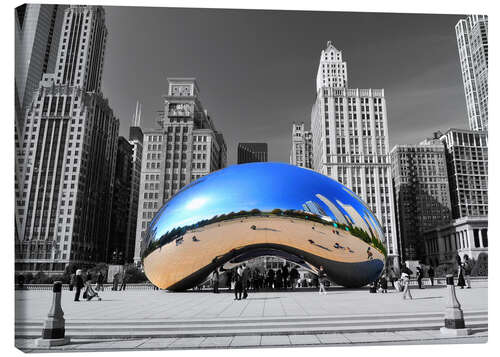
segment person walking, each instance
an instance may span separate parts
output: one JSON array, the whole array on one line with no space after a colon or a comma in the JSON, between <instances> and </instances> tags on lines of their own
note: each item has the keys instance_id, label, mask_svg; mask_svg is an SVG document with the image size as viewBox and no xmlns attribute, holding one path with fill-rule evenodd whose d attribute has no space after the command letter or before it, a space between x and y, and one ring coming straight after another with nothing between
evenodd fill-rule
<instances>
[{"instance_id":1,"label":"person walking","mask_svg":"<svg viewBox=\"0 0 500 357\"><path fill-rule=\"evenodd\" d=\"M467 284L467 289L471 288L471 281L470 277L472 269L472 265L468 255L464 255L464 261L463 265L464 269L465 280Z\"/></svg>"},{"instance_id":2,"label":"person walking","mask_svg":"<svg viewBox=\"0 0 500 357\"><path fill-rule=\"evenodd\" d=\"M432 266L430 266L428 270L428 274L431 284L431 286L434 286L434 278L435 274L434 270Z\"/></svg>"},{"instance_id":3,"label":"person walking","mask_svg":"<svg viewBox=\"0 0 500 357\"><path fill-rule=\"evenodd\" d=\"M407 299L406 298L408 295L409 299L412 299L412 295L411 295L409 283L410 283L410 277L412 273L412 271L406 266L405 266L402 271L401 277L404 288L403 289L403 299Z\"/></svg>"},{"instance_id":4,"label":"person walking","mask_svg":"<svg viewBox=\"0 0 500 357\"><path fill-rule=\"evenodd\" d=\"M242 273L241 272L242 278L242 283L243 299L246 299L248 296L248 285L250 277L250 268L245 264L243 264Z\"/></svg>"},{"instance_id":5,"label":"person walking","mask_svg":"<svg viewBox=\"0 0 500 357\"><path fill-rule=\"evenodd\" d=\"M81 269L78 269L76 272L75 277L75 281L74 285L76 292L75 290L75 294L74 301L79 301L81 290L84 286L84 283L81 275L82 273Z\"/></svg>"},{"instance_id":6,"label":"person walking","mask_svg":"<svg viewBox=\"0 0 500 357\"><path fill-rule=\"evenodd\" d=\"M458 267L458 279L457 286L460 286L461 289L463 289L465 285L464 273L464 269L463 264L460 264Z\"/></svg>"},{"instance_id":7,"label":"person walking","mask_svg":"<svg viewBox=\"0 0 500 357\"><path fill-rule=\"evenodd\" d=\"M275 289L276 289L280 290L282 286L282 274L281 269L278 268L276 272L275 281Z\"/></svg>"},{"instance_id":8,"label":"person walking","mask_svg":"<svg viewBox=\"0 0 500 357\"><path fill-rule=\"evenodd\" d=\"M298 272L298 271L295 266L291 269L290 273L291 289L293 290L295 285L296 285L297 280L300 276Z\"/></svg>"},{"instance_id":9,"label":"person walking","mask_svg":"<svg viewBox=\"0 0 500 357\"><path fill-rule=\"evenodd\" d=\"M423 275L423 271L421 267L419 266L416 268L417 272L417 280L419 289L423 289L422 283Z\"/></svg>"},{"instance_id":10,"label":"person walking","mask_svg":"<svg viewBox=\"0 0 500 357\"><path fill-rule=\"evenodd\" d=\"M92 277L90 273L88 273L86 279L85 286L85 290L82 297L88 301L90 301L92 298L97 297L100 302L101 299L97 293L92 287Z\"/></svg>"},{"instance_id":11,"label":"person walking","mask_svg":"<svg viewBox=\"0 0 500 357\"><path fill-rule=\"evenodd\" d=\"M104 284L104 276L101 271L100 271L97 278L96 291L104 291L103 282Z\"/></svg>"},{"instance_id":12,"label":"person walking","mask_svg":"<svg viewBox=\"0 0 500 357\"><path fill-rule=\"evenodd\" d=\"M395 282L397 279L396 273L395 272L393 268L391 267L389 271L389 277L391 284L394 289L396 289Z\"/></svg>"},{"instance_id":13,"label":"person walking","mask_svg":"<svg viewBox=\"0 0 500 357\"><path fill-rule=\"evenodd\" d=\"M283 286L285 290L287 289L289 273L288 268L286 264L284 264L282 268L282 272Z\"/></svg>"},{"instance_id":14,"label":"person walking","mask_svg":"<svg viewBox=\"0 0 500 357\"><path fill-rule=\"evenodd\" d=\"M319 270L318 273L319 290L319 294L323 294L325 295L327 294L326 291L324 284L326 279L326 273L324 270L323 266L321 265Z\"/></svg>"},{"instance_id":15,"label":"person walking","mask_svg":"<svg viewBox=\"0 0 500 357\"><path fill-rule=\"evenodd\" d=\"M76 282L76 274L74 273L72 273L70 277L69 290L69 291L73 291L74 286L75 288Z\"/></svg>"},{"instance_id":16,"label":"person walking","mask_svg":"<svg viewBox=\"0 0 500 357\"><path fill-rule=\"evenodd\" d=\"M120 279L121 285L119 290L121 291L125 291L127 282L128 282L128 277L126 273L126 271L122 271L124 272L120 275Z\"/></svg>"},{"instance_id":17,"label":"person walking","mask_svg":"<svg viewBox=\"0 0 500 357\"><path fill-rule=\"evenodd\" d=\"M117 291L118 290L119 280L119 273L115 273L113 277L113 284L112 289L113 291Z\"/></svg>"},{"instance_id":18,"label":"person walking","mask_svg":"<svg viewBox=\"0 0 500 357\"><path fill-rule=\"evenodd\" d=\"M219 272L218 268L216 268L213 273L212 275L213 293L219 293Z\"/></svg>"},{"instance_id":19,"label":"person walking","mask_svg":"<svg viewBox=\"0 0 500 357\"><path fill-rule=\"evenodd\" d=\"M234 287L235 293L235 300L241 300L242 292L242 270L239 266L233 276L233 279L235 283L235 289Z\"/></svg>"},{"instance_id":20,"label":"person walking","mask_svg":"<svg viewBox=\"0 0 500 357\"><path fill-rule=\"evenodd\" d=\"M268 288L270 288L272 289L274 285L275 272L274 271L271 267L268 271Z\"/></svg>"}]
</instances>

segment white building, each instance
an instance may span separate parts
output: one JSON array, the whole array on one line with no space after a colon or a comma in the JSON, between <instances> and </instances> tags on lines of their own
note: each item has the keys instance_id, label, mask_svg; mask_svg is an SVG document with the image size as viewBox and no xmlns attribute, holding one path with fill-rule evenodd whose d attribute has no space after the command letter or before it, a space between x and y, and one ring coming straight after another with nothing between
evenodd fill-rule
<instances>
[{"instance_id":1,"label":"white building","mask_svg":"<svg viewBox=\"0 0 500 357\"><path fill-rule=\"evenodd\" d=\"M488 131L488 18L484 15L472 15L459 21L455 27L461 68L465 94L470 129Z\"/></svg>"},{"instance_id":2,"label":"white building","mask_svg":"<svg viewBox=\"0 0 500 357\"><path fill-rule=\"evenodd\" d=\"M145 234L149 223L160 208L167 201L184 186L197 179L226 166L227 158L227 148L222 135L216 129L209 115L203 108L199 98L199 90L195 78L168 78L168 94L164 96L164 111L158 121L161 127L152 129L145 129L144 134L142 164L139 199L139 207L137 220L135 262L140 262L140 243Z\"/></svg>"},{"instance_id":3,"label":"white building","mask_svg":"<svg viewBox=\"0 0 500 357\"><path fill-rule=\"evenodd\" d=\"M398 250L395 225L391 169L389 157L389 147L386 102L383 89L356 89L347 87L347 73L346 64L342 58L342 52L336 49L329 40L326 48L321 54L316 83L317 98L312 108L311 119L311 129L313 141L313 169L338 181L345 185L362 198L376 215L384 230L388 255L394 257L398 257Z\"/></svg>"},{"instance_id":4,"label":"white building","mask_svg":"<svg viewBox=\"0 0 500 357\"><path fill-rule=\"evenodd\" d=\"M33 101L27 109L23 142L20 152L16 159L20 168L20 179L17 184L16 214L19 222L19 237L16 241L16 271L42 271L62 272L69 262L84 263L104 261L109 234L114 174L117 146L119 122L100 90L105 43L107 34L103 8L99 6L80 6L72 5L64 11L63 26L54 74L45 74L33 96Z\"/></svg>"},{"instance_id":5,"label":"white building","mask_svg":"<svg viewBox=\"0 0 500 357\"><path fill-rule=\"evenodd\" d=\"M304 123L296 124L295 122L292 126L292 145L290 157L290 163L299 167L312 168L312 134L310 131L306 131Z\"/></svg>"}]
</instances>

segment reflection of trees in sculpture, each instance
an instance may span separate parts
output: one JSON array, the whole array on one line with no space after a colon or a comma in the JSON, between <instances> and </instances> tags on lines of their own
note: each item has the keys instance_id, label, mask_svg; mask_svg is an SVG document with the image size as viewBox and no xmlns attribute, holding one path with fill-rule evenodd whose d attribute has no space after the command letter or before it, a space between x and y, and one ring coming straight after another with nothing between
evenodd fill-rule
<instances>
[{"instance_id":1,"label":"reflection of trees in sculpture","mask_svg":"<svg viewBox=\"0 0 500 357\"><path fill-rule=\"evenodd\" d=\"M182 236L188 231L206 226L215 223L251 216L260 216L264 215L268 216L272 215L283 216L311 221L328 226L332 226L332 222L326 221L319 216L312 213L300 210L289 209L284 211L278 208L274 209L269 212L263 212L256 208L249 211L242 210L236 213L232 212L225 214L217 215L209 219L202 220L192 225L174 228L162 236L156 241L148 245L142 255L145 257L153 251L162 246ZM365 243L369 244L381 252L385 256L387 256L386 248L382 242L373 235L358 227L351 224L347 225L334 221L333 225L338 228L347 231L352 235L363 240ZM153 234L148 233L148 241Z\"/></svg>"}]
</instances>

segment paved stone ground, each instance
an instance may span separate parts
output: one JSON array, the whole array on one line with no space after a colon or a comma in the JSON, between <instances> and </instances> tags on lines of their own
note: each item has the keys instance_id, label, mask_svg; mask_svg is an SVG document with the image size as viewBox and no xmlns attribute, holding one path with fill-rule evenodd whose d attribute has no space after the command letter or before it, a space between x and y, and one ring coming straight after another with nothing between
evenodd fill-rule
<instances>
[{"instance_id":1,"label":"paved stone ground","mask_svg":"<svg viewBox=\"0 0 500 357\"><path fill-rule=\"evenodd\" d=\"M222 318L315 316L413 313L420 312L444 312L446 303L447 290L444 286L424 289L412 289L413 300L402 300L402 294L390 289L388 294L370 294L366 289L352 290L337 288L330 290L326 296L320 295L316 292L272 292L250 293L248 300L234 301L234 294L226 293L215 294L203 292L171 293L151 290L118 292L110 291L101 292L102 301L88 301L72 302L72 292L63 291L62 305L67 321L90 320L122 320L143 319L153 321L157 319L197 319ZM81 340L73 339L70 345L53 348L57 350L74 351L120 350L141 349L146 350L165 349L220 348L276 347L406 344L479 343L487 342L488 330L473 330L473 335L462 338L445 337L435 330L384 332L339 333L300 335L244 336L214 337L158 338ZM16 320L44 320L51 303L51 291L16 291ZM457 289L457 296L464 311L488 310L487 296L488 292L487 283L478 283L471 289ZM17 339L16 346L26 352L40 352L35 348L33 339Z\"/></svg>"},{"instance_id":2,"label":"paved stone ground","mask_svg":"<svg viewBox=\"0 0 500 357\"><path fill-rule=\"evenodd\" d=\"M189 338L154 338L119 340L72 340L68 346L54 347L50 351L91 351L124 350L191 349L210 348L234 348L279 347L296 347L366 345L428 344L487 343L487 331L474 331L473 335L461 338L443 337L437 330L420 330L418 331L384 332L362 333L302 335L266 336L193 337ZM16 340L16 346L26 352L41 352L34 346L34 340Z\"/></svg>"},{"instance_id":3,"label":"paved stone ground","mask_svg":"<svg viewBox=\"0 0 500 357\"><path fill-rule=\"evenodd\" d=\"M388 294L370 294L367 289L351 290L337 288L330 290L326 296L313 292L273 292L251 293L246 300L234 301L234 294L226 293L215 294L204 292L171 293L159 290L109 291L100 292L101 300L73 302L73 292L63 291L62 298L62 306L67 321L82 319L103 320L132 319L174 319L260 317L353 315L393 313L444 312L446 303L447 291L445 287L430 287L425 289L412 289L413 300L402 300L402 294L390 289ZM52 291L16 291L15 309L17 320L44 320L50 307ZM488 310L487 293L487 282L478 283L471 289L457 289L457 296L464 311Z\"/></svg>"}]
</instances>

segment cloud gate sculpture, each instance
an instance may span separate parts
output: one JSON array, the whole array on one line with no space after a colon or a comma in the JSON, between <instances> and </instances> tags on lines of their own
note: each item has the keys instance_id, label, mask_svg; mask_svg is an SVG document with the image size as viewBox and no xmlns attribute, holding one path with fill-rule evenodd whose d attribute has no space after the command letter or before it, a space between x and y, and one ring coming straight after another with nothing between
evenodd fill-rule
<instances>
[{"instance_id":1,"label":"cloud gate sculpture","mask_svg":"<svg viewBox=\"0 0 500 357\"><path fill-rule=\"evenodd\" d=\"M231 166L203 177L184 187L160 209L150 224L142 243L141 253L145 274L152 283L161 288L176 291L188 289L202 283L217 267L233 265L260 256L279 256L316 273L322 264L330 281L346 287L360 287L375 281L384 269L386 253L382 228L376 217L359 197L337 181L314 171L282 163L252 163Z\"/></svg>"}]
</instances>

